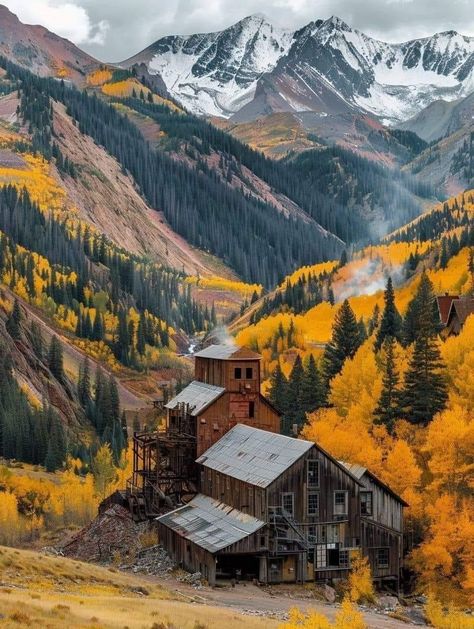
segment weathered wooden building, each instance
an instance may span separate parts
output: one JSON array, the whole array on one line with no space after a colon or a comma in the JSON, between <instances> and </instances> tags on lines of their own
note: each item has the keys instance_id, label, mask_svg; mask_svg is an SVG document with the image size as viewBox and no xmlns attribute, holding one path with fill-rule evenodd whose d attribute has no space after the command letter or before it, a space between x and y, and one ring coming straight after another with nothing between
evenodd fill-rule
<instances>
[{"instance_id":1,"label":"weathered wooden building","mask_svg":"<svg viewBox=\"0 0 474 629\"><path fill-rule=\"evenodd\" d=\"M389 579L398 584L401 562L402 510L404 503L364 468L357 467L354 474L351 467L337 461L314 443L280 435L243 425L237 425L197 459L200 493L188 504L158 518L159 536L171 555L187 569L200 572L213 584L218 575L252 577L266 583L317 581L331 581L345 577L350 567L351 551L360 550L370 558L375 579ZM229 529L239 532L238 538L226 536Z\"/></svg>"},{"instance_id":2,"label":"weathered wooden building","mask_svg":"<svg viewBox=\"0 0 474 629\"><path fill-rule=\"evenodd\" d=\"M338 462L315 443L280 435L280 415L260 392L260 356L254 352L229 346L211 346L195 355L195 380L165 405L167 412L166 423L159 432L134 435L134 472L127 489L128 502L137 519L157 517L160 540L177 562L187 569L201 572L212 585L219 575L251 577L267 583L317 581L331 581L347 576L353 550L360 550L370 558L374 578L398 583L402 557L403 501L366 469Z\"/></svg>"}]
</instances>

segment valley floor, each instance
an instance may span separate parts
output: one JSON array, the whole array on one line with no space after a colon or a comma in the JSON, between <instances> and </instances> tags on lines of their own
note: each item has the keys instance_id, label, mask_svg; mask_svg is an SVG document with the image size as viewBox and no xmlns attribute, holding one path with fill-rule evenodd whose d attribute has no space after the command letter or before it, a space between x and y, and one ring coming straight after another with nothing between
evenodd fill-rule
<instances>
[{"instance_id":1,"label":"valley floor","mask_svg":"<svg viewBox=\"0 0 474 629\"><path fill-rule=\"evenodd\" d=\"M290 608L296 606L302 610L314 609L333 620L338 610L336 606L297 597L303 592L285 588L268 591L250 584L240 584L234 587L196 589L189 585L168 580L163 581L156 577L142 577L122 573L113 568L105 568L60 557L53 557L29 551L0 547L0 627L16 628L29 626L59 628L111 628L187 629L210 629L225 627L229 629L277 629L279 622ZM400 629L408 626L404 622L366 610L365 617L369 629Z\"/></svg>"}]
</instances>

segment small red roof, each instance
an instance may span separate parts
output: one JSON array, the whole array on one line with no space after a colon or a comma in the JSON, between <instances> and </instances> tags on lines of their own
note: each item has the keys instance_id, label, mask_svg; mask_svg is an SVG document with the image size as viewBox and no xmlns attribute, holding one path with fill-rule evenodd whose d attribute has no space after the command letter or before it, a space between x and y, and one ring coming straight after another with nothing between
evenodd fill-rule
<instances>
[{"instance_id":1,"label":"small red roof","mask_svg":"<svg viewBox=\"0 0 474 629\"><path fill-rule=\"evenodd\" d=\"M437 297L437 301L440 318L442 324L445 325L448 323L448 319L452 304L452 302L459 299L459 295L451 295L445 294L447 295L439 296Z\"/></svg>"}]
</instances>

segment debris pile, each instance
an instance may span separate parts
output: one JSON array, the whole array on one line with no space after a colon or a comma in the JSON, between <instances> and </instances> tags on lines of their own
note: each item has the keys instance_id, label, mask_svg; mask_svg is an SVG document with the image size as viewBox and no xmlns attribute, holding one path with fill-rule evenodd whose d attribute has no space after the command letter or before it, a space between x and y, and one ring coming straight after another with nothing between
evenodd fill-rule
<instances>
[{"instance_id":1,"label":"debris pile","mask_svg":"<svg viewBox=\"0 0 474 629\"><path fill-rule=\"evenodd\" d=\"M140 549L140 537L147 527L147 523L135 523L129 511L120 505L114 504L99 515L60 549L62 553L66 556L89 562L109 563L111 561L118 561L134 557Z\"/></svg>"},{"instance_id":2,"label":"debris pile","mask_svg":"<svg viewBox=\"0 0 474 629\"><path fill-rule=\"evenodd\" d=\"M139 550L132 562L124 563L118 567L122 570L130 572L156 576L165 579L170 578L171 574L175 568L175 564L161 545L157 545L152 547Z\"/></svg>"}]
</instances>

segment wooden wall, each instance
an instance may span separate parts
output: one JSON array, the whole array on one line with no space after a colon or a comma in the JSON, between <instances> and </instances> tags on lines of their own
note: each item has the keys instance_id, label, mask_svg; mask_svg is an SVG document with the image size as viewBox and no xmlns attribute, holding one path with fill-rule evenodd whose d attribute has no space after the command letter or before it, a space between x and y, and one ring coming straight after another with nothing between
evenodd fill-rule
<instances>
[{"instance_id":1,"label":"wooden wall","mask_svg":"<svg viewBox=\"0 0 474 629\"><path fill-rule=\"evenodd\" d=\"M368 491L372 492L373 516L364 516L368 519L399 532L403 532L403 508L402 504L370 476L366 474L360 479L364 486L361 491Z\"/></svg>"},{"instance_id":2,"label":"wooden wall","mask_svg":"<svg viewBox=\"0 0 474 629\"><path fill-rule=\"evenodd\" d=\"M246 360L224 360L196 357L195 362L195 379L202 382L216 386L224 387L228 391L238 392L244 389L255 393L260 392L260 359ZM239 380L234 377L236 368L241 368L241 377ZM247 368L252 370L252 378L246 378L246 372Z\"/></svg>"},{"instance_id":3,"label":"wooden wall","mask_svg":"<svg viewBox=\"0 0 474 629\"><path fill-rule=\"evenodd\" d=\"M197 424L198 447L197 456L202 454L232 428L239 423L262 429L271 432L280 432L280 417L259 393L236 393L226 392L196 418ZM250 402L254 403L254 418L249 417Z\"/></svg>"}]
</instances>

